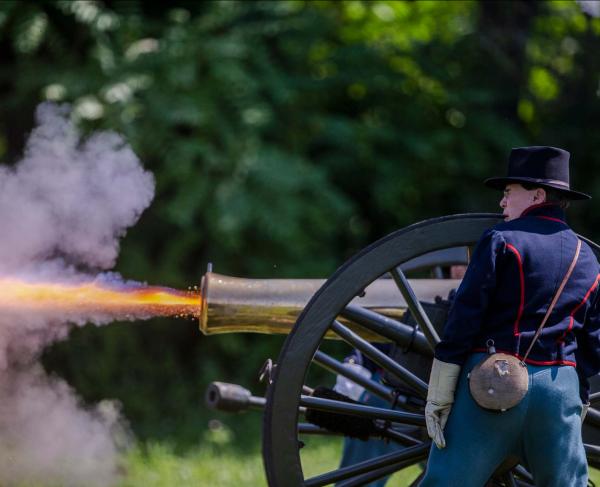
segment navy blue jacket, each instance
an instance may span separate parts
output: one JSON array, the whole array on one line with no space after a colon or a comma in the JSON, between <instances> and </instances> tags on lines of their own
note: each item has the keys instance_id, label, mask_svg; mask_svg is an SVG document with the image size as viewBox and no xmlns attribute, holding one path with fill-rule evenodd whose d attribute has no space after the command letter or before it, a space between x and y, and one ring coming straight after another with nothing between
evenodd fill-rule
<instances>
[{"instance_id":1,"label":"navy blue jacket","mask_svg":"<svg viewBox=\"0 0 600 487\"><path fill-rule=\"evenodd\" d=\"M436 347L435 356L442 361L462 365L469 354L475 351L485 351L487 339L493 339L497 352L505 352L520 357L524 355L573 259L577 243L577 236L565 222L564 211L557 205L543 204L530 207L517 219L499 224L484 232L473 253L472 258L449 313L442 340ZM599 290L600 266L590 247L584 241L577 265L526 362L537 365L565 365L576 366L582 383L582 398L587 387L587 378L600 372L600 294Z\"/></svg>"}]
</instances>

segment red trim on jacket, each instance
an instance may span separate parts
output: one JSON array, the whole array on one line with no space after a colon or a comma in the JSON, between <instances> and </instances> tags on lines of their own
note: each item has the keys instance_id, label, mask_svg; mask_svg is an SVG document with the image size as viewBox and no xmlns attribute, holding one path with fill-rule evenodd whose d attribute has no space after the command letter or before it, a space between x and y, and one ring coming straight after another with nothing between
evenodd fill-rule
<instances>
[{"instance_id":1,"label":"red trim on jacket","mask_svg":"<svg viewBox=\"0 0 600 487\"><path fill-rule=\"evenodd\" d=\"M553 202L546 202L538 204L532 205L528 207L521 213L520 217L523 217L533 210L539 208L553 206L557 206L557 203Z\"/></svg>"},{"instance_id":2,"label":"red trim on jacket","mask_svg":"<svg viewBox=\"0 0 600 487\"><path fill-rule=\"evenodd\" d=\"M569 325L567 329L562 336L557 339L557 342L564 342L566 336L572 329L574 325L574 316L579 310L587 301L593 291L597 288L600 278L600 274L599 274L593 284L587 292L583 299L573 310L570 315L570 320Z\"/></svg>"},{"instance_id":3,"label":"red trim on jacket","mask_svg":"<svg viewBox=\"0 0 600 487\"><path fill-rule=\"evenodd\" d=\"M511 244L505 244L509 250L515 254L517 261L519 269L520 283L520 303L518 312L513 331L515 337L520 334L519 330L519 326L522 315L524 310L525 300L525 289L524 276L523 263L522 258L518 250Z\"/></svg>"},{"instance_id":4,"label":"red trim on jacket","mask_svg":"<svg viewBox=\"0 0 600 487\"><path fill-rule=\"evenodd\" d=\"M576 367L576 362L572 361L561 360L549 361L541 361L527 358L526 363L533 365L563 365ZM509 355L511 355L521 360L524 358L520 355L512 352L501 350L496 350L497 353L503 353ZM484 348L474 348L471 352L483 352L487 354L488 350Z\"/></svg>"},{"instance_id":5,"label":"red trim on jacket","mask_svg":"<svg viewBox=\"0 0 600 487\"><path fill-rule=\"evenodd\" d=\"M549 220L554 222L563 223L561 224L566 224L565 222L557 218L546 216L535 216L538 218Z\"/></svg>"}]
</instances>

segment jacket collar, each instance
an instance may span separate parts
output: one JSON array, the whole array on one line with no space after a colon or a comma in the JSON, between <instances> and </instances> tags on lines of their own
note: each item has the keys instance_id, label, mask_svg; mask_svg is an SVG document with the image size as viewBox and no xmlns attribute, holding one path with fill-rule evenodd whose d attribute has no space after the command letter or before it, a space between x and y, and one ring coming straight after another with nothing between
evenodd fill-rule
<instances>
[{"instance_id":1,"label":"jacket collar","mask_svg":"<svg viewBox=\"0 0 600 487\"><path fill-rule=\"evenodd\" d=\"M540 203L542 204L533 205L524 210L520 217L530 216L543 218L551 220L558 220L561 222L566 223L566 217L565 212L558 204L552 203Z\"/></svg>"}]
</instances>

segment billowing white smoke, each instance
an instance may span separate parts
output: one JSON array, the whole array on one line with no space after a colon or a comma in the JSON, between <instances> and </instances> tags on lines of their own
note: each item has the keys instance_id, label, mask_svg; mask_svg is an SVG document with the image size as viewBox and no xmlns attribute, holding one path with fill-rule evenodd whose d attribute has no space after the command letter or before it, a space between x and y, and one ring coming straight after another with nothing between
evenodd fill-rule
<instances>
[{"instance_id":1,"label":"billowing white smoke","mask_svg":"<svg viewBox=\"0 0 600 487\"><path fill-rule=\"evenodd\" d=\"M0 272L22 271L23 269L62 255L68 258L69 262L108 269L115 263L119 247L118 240L138 219L141 213L151 202L154 192L154 181L151 175L143 170L133 151L114 133L97 133L83 143L68 117L68 108L49 104L39 106L36 116L38 125L33 131L27 143L24 158L14 169L0 166L0 226L2 233L0 240Z\"/></svg>"},{"instance_id":2,"label":"billowing white smoke","mask_svg":"<svg viewBox=\"0 0 600 487\"><path fill-rule=\"evenodd\" d=\"M145 171L129 146L117 134L101 132L83 141L69 118L69 107L43 103L36 111L36 125L27 142L24 157L15 167L0 166L0 278L18 276L36 280L66 282L90 279L91 273L112 267L118 255L119 239L151 202L154 192L153 176ZM10 315L0 313L0 486L22 485L107 486L116 483L121 448L128 438L116 404L106 401L94 407L83 406L73 390L61 379L47 376L37 361L43 348L56 340L65 338L73 324L55 316L51 318L12 310ZM81 269L89 269L90 275L82 274Z\"/></svg>"}]
</instances>

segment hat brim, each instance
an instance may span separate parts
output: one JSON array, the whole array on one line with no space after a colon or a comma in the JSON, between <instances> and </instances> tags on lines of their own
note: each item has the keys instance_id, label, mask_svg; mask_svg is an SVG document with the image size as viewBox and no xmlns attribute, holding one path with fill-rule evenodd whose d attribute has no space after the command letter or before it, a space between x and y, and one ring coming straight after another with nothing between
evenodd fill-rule
<instances>
[{"instance_id":1,"label":"hat brim","mask_svg":"<svg viewBox=\"0 0 600 487\"><path fill-rule=\"evenodd\" d=\"M533 178L521 177L495 177L484 180L484 184L488 187L499 190L504 190L507 184L522 183L526 183L545 188L549 188L558 191L570 200L587 200L591 199L591 196L584 193L565 188L559 184L545 183Z\"/></svg>"}]
</instances>

